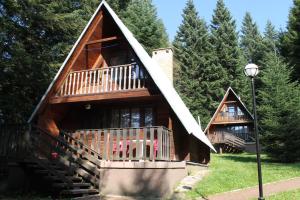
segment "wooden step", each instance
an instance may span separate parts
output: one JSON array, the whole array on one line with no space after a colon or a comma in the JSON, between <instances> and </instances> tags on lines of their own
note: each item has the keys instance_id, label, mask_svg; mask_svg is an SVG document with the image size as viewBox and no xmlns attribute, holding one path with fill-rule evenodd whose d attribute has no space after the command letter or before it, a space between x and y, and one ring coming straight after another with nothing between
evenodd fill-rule
<instances>
[{"instance_id":1,"label":"wooden step","mask_svg":"<svg viewBox=\"0 0 300 200\"><path fill-rule=\"evenodd\" d=\"M65 178L71 181L78 182L82 181L82 178L80 177L66 176L65 177ZM56 176L46 176L43 178L48 179L55 181L62 181L64 180L60 180L62 179Z\"/></svg>"},{"instance_id":2,"label":"wooden step","mask_svg":"<svg viewBox=\"0 0 300 200\"><path fill-rule=\"evenodd\" d=\"M72 187L89 187L92 185L89 183L74 183L73 182ZM57 187L68 187L68 184L66 183L55 183L53 184L52 185L52 186Z\"/></svg>"},{"instance_id":3,"label":"wooden step","mask_svg":"<svg viewBox=\"0 0 300 200\"><path fill-rule=\"evenodd\" d=\"M96 189L73 189L69 190L63 190L61 193L61 194L66 195L71 195L86 194L97 194L100 192Z\"/></svg>"},{"instance_id":4,"label":"wooden step","mask_svg":"<svg viewBox=\"0 0 300 200\"><path fill-rule=\"evenodd\" d=\"M49 174L50 173L49 170L41 169L35 169L34 172L40 174Z\"/></svg>"},{"instance_id":5,"label":"wooden step","mask_svg":"<svg viewBox=\"0 0 300 200\"><path fill-rule=\"evenodd\" d=\"M38 169L34 170L35 173L40 174L51 174L51 172L49 170L45 169ZM70 173L66 171L60 170L55 170L55 174L56 173L67 176L67 175L71 176L69 175L74 175L74 173L71 173L70 171Z\"/></svg>"},{"instance_id":6,"label":"wooden step","mask_svg":"<svg viewBox=\"0 0 300 200\"><path fill-rule=\"evenodd\" d=\"M85 196L79 197L75 197L71 199L73 200L99 200L104 198L99 194L94 194L92 195Z\"/></svg>"}]
</instances>

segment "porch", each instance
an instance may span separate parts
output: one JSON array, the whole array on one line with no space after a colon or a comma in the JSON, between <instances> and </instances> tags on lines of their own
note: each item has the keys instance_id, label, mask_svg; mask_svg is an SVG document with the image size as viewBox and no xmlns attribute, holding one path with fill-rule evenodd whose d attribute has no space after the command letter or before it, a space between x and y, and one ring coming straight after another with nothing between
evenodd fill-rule
<instances>
[{"instance_id":1,"label":"porch","mask_svg":"<svg viewBox=\"0 0 300 200\"><path fill-rule=\"evenodd\" d=\"M79 145L85 146L89 149L88 153L95 155L98 159L106 161L170 161L171 159L171 155L174 151L171 140L173 140L172 131L162 126L153 127L127 128L92 129L84 129L71 132L63 132L63 136L66 141L75 147Z\"/></svg>"}]
</instances>

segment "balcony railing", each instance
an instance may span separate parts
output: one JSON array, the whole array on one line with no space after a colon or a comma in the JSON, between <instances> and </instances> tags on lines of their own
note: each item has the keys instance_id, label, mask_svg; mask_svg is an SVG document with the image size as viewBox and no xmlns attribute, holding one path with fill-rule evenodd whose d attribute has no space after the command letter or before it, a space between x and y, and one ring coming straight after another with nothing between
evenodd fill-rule
<instances>
[{"instance_id":1,"label":"balcony railing","mask_svg":"<svg viewBox=\"0 0 300 200\"><path fill-rule=\"evenodd\" d=\"M245 115L240 115L237 113L229 113L225 112L223 113L219 113L216 118L215 121L216 122L223 122L238 121L249 121L249 118Z\"/></svg>"},{"instance_id":2,"label":"balcony railing","mask_svg":"<svg viewBox=\"0 0 300 200\"><path fill-rule=\"evenodd\" d=\"M166 161L170 160L172 131L164 127L144 127L140 128L123 128L101 129L91 129L77 130L72 133L68 133L74 138L80 141L85 145L98 154L99 154L102 160L120 161L121 160L125 161L132 160L161 160Z\"/></svg>"},{"instance_id":3,"label":"balcony railing","mask_svg":"<svg viewBox=\"0 0 300 200\"><path fill-rule=\"evenodd\" d=\"M122 91L131 90L141 89L146 87L148 83L148 76L144 68L135 63L123 65L96 69L75 71L70 73L67 77L56 96L71 96L76 95L97 94L101 93Z\"/></svg>"}]
</instances>

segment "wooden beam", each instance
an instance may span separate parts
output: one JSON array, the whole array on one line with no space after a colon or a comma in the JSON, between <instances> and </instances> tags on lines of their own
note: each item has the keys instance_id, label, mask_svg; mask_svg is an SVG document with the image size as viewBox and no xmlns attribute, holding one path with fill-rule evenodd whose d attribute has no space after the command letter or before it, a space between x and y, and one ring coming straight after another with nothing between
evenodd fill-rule
<instances>
[{"instance_id":1,"label":"wooden beam","mask_svg":"<svg viewBox=\"0 0 300 200\"><path fill-rule=\"evenodd\" d=\"M119 38L116 36L112 36L114 37L105 38L97 40L90 41L85 44L88 45L99 43L111 41L116 40Z\"/></svg>"},{"instance_id":2,"label":"wooden beam","mask_svg":"<svg viewBox=\"0 0 300 200\"><path fill-rule=\"evenodd\" d=\"M231 101L226 101L223 103L227 104L232 103L236 103L238 102L233 100Z\"/></svg>"},{"instance_id":3,"label":"wooden beam","mask_svg":"<svg viewBox=\"0 0 300 200\"><path fill-rule=\"evenodd\" d=\"M140 90L128 91L119 92L103 93L98 94L80 95L73 96L59 97L54 97L50 99L49 103L54 104L64 103L79 102L95 101L108 100L110 101L114 99L119 99L117 100L128 98L151 98L157 98L161 96L159 95L151 95L148 89L138 89Z\"/></svg>"},{"instance_id":4,"label":"wooden beam","mask_svg":"<svg viewBox=\"0 0 300 200\"><path fill-rule=\"evenodd\" d=\"M102 63L104 62L104 59L102 55L100 54L93 65L92 68L93 69L98 68L96 67L100 68Z\"/></svg>"}]
</instances>

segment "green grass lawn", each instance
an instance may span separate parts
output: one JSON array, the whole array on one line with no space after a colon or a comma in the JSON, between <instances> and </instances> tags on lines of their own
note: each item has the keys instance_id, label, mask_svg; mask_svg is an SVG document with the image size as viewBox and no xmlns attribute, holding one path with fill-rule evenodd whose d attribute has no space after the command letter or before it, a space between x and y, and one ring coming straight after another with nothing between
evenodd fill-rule
<instances>
[{"instance_id":1,"label":"green grass lawn","mask_svg":"<svg viewBox=\"0 0 300 200\"><path fill-rule=\"evenodd\" d=\"M300 198L300 189L296 190L295 190L279 193L266 198L266 200L299 200Z\"/></svg>"},{"instance_id":2,"label":"green grass lawn","mask_svg":"<svg viewBox=\"0 0 300 200\"><path fill-rule=\"evenodd\" d=\"M258 185L257 176L256 154L250 154L244 153L242 154L225 154L221 155L217 154L212 154L211 162L209 167L210 173L200 182L195 186L193 190L187 193L188 197L193 198L203 196L201 197L205 197L209 195L237 189ZM277 163L268 158L266 155L262 155L262 163L263 183L266 183L290 178L300 176L300 163L296 163L288 164Z\"/></svg>"}]
</instances>

